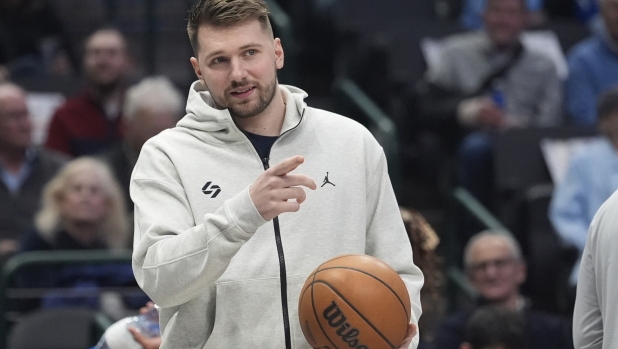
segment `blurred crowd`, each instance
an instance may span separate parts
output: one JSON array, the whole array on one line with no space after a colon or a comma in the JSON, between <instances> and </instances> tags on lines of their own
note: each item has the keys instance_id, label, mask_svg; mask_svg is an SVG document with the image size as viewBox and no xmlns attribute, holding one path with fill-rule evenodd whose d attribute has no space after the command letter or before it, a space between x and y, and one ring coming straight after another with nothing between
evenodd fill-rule
<instances>
[{"instance_id":1,"label":"blurred crowd","mask_svg":"<svg viewBox=\"0 0 618 349\"><path fill-rule=\"evenodd\" d=\"M567 304L544 313L534 301L535 290L525 286L528 275L535 273L536 263L525 261L531 254L529 232L485 230L463 224L456 243L463 258L457 262L476 298L464 308L449 303L450 284L444 262L454 251L439 248L447 233L433 229L418 211L402 210L417 264L425 271L426 283L422 295L424 314L420 323L421 347L442 349L455 348L571 348L570 321L579 264L592 218L601 205L618 187L618 0L561 1L541 0L435 0L437 14L449 17L463 29L457 33L434 41L434 54L425 56L426 69L421 80L412 82L404 117L415 121L400 123L399 133L424 135L414 140L423 163L434 179L448 177L449 188L459 186L469 191L488 211L500 216L505 202L496 189L496 148L505 133L515 130L574 128L573 135L595 135L594 139L569 148L561 164L563 175L552 179L548 203L540 208L558 249L572 251L574 257L565 266L568 276L563 284ZM174 126L183 115L186 92L165 75L137 77L139 63L128 48L133 44L115 26L103 27L89 34L81 46L70 39L51 2L40 0L0 0L0 260L3 265L12 255L30 251L76 250L132 250L133 205L129 193L130 176L141 149L148 139ZM32 266L14 281L22 288L71 288L70 293L49 292L34 300L15 303L14 310L76 306L102 308L112 318L118 320L144 306L149 299L142 293L112 295L116 302L104 302L84 290L112 287L137 287L130 264L63 267ZM70 96L50 114L43 142L34 142L29 93L19 83L25 76L51 79L78 75L83 81L80 93ZM552 9L591 34L557 58L547 45L533 45L525 38L530 29L552 22ZM323 22L327 12L339 13L344 1L279 1L282 7L293 15L308 7L314 18L301 21L304 26ZM312 46L312 28L300 28L298 36ZM322 69L313 61L299 65L307 69ZM331 58L328 70L332 75L335 63Z\"/></svg>"}]
</instances>

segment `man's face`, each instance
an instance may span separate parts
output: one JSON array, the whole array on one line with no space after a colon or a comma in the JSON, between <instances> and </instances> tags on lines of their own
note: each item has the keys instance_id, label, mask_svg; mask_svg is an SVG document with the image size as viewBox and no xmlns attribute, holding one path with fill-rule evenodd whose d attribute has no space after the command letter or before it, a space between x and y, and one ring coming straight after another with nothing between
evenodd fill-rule
<instances>
[{"instance_id":1,"label":"man's face","mask_svg":"<svg viewBox=\"0 0 618 349\"><path fill-rule=\"evenodd\" d=\"M173 128L178 120L178 116L172 112L161 110L139 109L131 120L126 122L125 137L138 154L144 143L149 139L164 130L169 128Z\"/></svg>"},{"instance_id":2,"label":"man's face","mask_svg":"<svg viewBox=\"0 0 618 349\"><path fill-rule=\"evenodd\" d=\"M521 32L525 28L527 17L527 10L524 8L521 0L489 0L484 13L484 21L486 30L493 43L498 47L507 47L516 42Z\"/></svg>"},{"instance_id":3,"label":"man's face","mask_svg":"<svg viewBox=\"0 0 618 349\"><path fill-rule=\"evenodd\" d=\"M607 29L609 34L611 35L613 39L618 40L618 0L601 0L601 13L605 23Z\"/></svg>"},{"instance_id":4,"label":"man's face","mask_svg":"<svg viewBox=\"0 0 618 349\"><path fill-rule=\"evenodd\" d=\"M229 109L232 116L239 118L249 118L261 114L270 104L276 94L277 86L276 70L283 67L283 51L279 39L273 39L271 35L262 28L260 22L256 19L230 27L216 27L208 25L201 26L198 31L198 38L199 48L198 57L191 58L191 62L197 75L210 92L218 109Z\"/></svg>"},{"instance_id":5,"label":"man's face","mask_svg":"<svg viewBox=\"0 0 618 349\"><path fill-rule=\"evenodd\" d=\"M480 294L484 298L491 302L502 302L519 293L519 287L525 280L526 275L525 266L520 260L515 259L510 250L507 243L501 237L486 237L476 242L471 251L471 262L467 270L469 279Z\"/></svg>"},{"instance_id":6,"label":"man's face","mask_svg":"<svg viewBox=\"0 0 618 349\"><path fill-rule=\"evenodd\" d=\"M123 38L116 32L112 31L102 31L93 35L88 41L84 58L84 67L86 76L90 82L99 87L113 87L126 77L130 69L130 63L125 42Z\"/></svg>"},{"instance_id":7,"label":"man's face","mask_svg":"<svg viewBox=\"0 0 618 349\"><path fill-rule=\"evenodd\" d=\"M16 92L10 92L0 97L0 145L15 149L27 148L31 144L32 126L26 102L26 98L23 93L15 91Z\"/></svg>"}]
</instances>

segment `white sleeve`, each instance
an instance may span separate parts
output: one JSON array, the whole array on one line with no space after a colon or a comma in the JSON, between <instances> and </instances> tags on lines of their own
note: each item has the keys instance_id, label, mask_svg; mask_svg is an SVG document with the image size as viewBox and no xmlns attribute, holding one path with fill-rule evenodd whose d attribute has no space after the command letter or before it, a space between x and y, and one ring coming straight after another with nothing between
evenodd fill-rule
<instances>
[{"instance_id":1,"label":"white sleeve","mask_svg":"<svg viewBox=\"0 0 618 349\"><path fill-rule=\"evenodd\" d=\"M367 228L368 226L366 254L374 256L381 259L387 263L399 273L407 287L411 302L412 309L411 322L418 326L418 321L422 312L420 300L420 291L425 281L421 271L413 262L411 245L404 226L400 212L388 174L386 158L382 151L372 181L369 185L369 193L367 199ZM418 332L409 348L417 348L419 341Z\"/></svg>"},{"instance_id":2,"label":"white sleeve","mask_svg":"<svg viewBox=\"0 0 618 349\"><path fill-rule=\"evenodd\" d=\"M601 349L603 344L603 321L599 301L597 297L597 283L594 266L594 261L591 252L590 235L588 241L584 249L578 279L576 299L573 318L573 339L575 348Z\"/></svg>"},{"instance_id":3,"label":"white sleeve","mask_svg":"<svg viewBox=\"0 0 618 349\"><path fill-rule=\"evenodd\" d=\"M203 223L196 225L185 191L180 182L174 165L164 153L147 143L142 150L131 179L130 192L135 205L135 217L133 269L138 284L157 305L164 307L177 306L190 300L216 281L224 272L234 256L243 245L265 221L254 206L247 188L233 197L225 201L223 205L213 213L205 214Z\"/></svg>"}]
</instances>

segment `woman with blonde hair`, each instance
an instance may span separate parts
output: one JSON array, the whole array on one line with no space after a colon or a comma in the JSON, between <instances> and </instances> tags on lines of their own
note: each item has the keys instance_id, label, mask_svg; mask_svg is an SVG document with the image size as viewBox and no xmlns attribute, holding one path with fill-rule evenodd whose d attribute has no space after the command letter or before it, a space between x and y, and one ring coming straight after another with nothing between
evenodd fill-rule
<instances>
[{"instance_id":1,"label":"woman with blonde hair","mask_svg":"<svg viewBox=\"0 0 618 349\"><path fill-rule=\"evenodd\" d=\"M91 248L122 248L127 246L127 230L128 224L125 212L125 206L120 187L105 164L93 158L84 157L71 161L44 187L42 208L35 218L35 226L41 239L52 246L63 243L67 237L82 248L86 249Z\"/></svg>"},{"instance_id":2,"label":"woman with blonde hair","mask_svg":"<svg viewBox=\"0 0 618 349\"><path fill-rule=\"evenodd\" d=\"M122 191L107 166L102 162L93 158L83 157L69 162L44 188L42 208L35 218L35 229L27 232L23 235L20 246L20 252L47 250L115 250L125 248L128 244L128 225ZM73 305L99 307L99 297L76 297L81 289L89 288L131 286L136 285L130 264L114 264L112 265L92 265L55 268L49 267L34 267L19 278L22 287L33 287L68 288L72 289L73 296L53 294L44 297L42 305L47 307ZM143 296L139 301L135 300L135 307L145 303Z\"/></svg>"}]
</instances>

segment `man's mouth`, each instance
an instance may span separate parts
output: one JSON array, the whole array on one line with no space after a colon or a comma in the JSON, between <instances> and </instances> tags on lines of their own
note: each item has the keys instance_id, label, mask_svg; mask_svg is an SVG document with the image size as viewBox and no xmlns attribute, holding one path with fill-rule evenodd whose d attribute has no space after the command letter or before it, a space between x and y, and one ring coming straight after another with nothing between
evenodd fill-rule
<instances>
[{"instance_id":1,"label":"man's mouth","mask_svg":"<svg viewBox=\"0 0 618 349\"><path fill-rule=\"evenodd\" d=\"M244 87L238 88L230 92L233 96L240 98L243 98L248 96L252 93L255 88L255 86L248 86Z\"/></svg>"}]
</instances>

